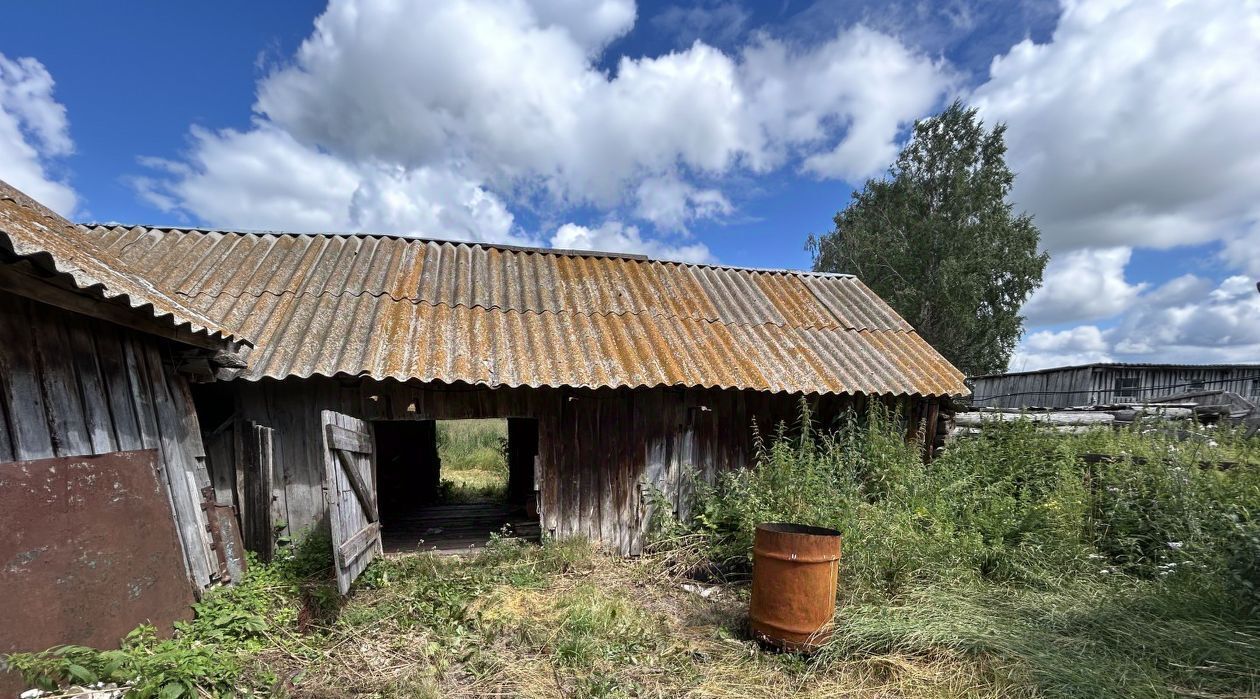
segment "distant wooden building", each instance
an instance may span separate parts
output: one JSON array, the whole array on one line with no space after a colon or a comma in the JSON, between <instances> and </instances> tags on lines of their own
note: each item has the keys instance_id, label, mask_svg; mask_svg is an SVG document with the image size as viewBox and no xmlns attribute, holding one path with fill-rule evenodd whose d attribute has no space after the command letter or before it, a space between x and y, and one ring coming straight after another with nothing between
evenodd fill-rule
<instances>
[{"instance_id":1,"label":"distant wooden building","mask_svg":"<svg viewBox=\"0 0 1260 699\"><path fill-rule=\"evenodd\" d=\"M1024 407L1063 407L1123 403L1138 403L1181 394L1224 391L1234 393L1260 403L1260 364L1206 365L1096 363L1084 365L972 377L968 381L972 388L971 405L979 407L1019 408Z\"/></svg>"},{"instance_id":2,"label":"distant wooden building","mask_svg":"<svg viewBox=\"0 0 1260 699\"><path fill-rule=\"evenodd\" d=\"M113 646L138 623L162 625L188 615L188 605L203 589L229 581L243 557L230 508L224 512L204 489L209 483L198 421L183 366L196 366L208 374L217 355L241 348L240 339L108 259L81 230L0 181L0 533L0 654L67 643Z\"/></svg>"}]
</instances>

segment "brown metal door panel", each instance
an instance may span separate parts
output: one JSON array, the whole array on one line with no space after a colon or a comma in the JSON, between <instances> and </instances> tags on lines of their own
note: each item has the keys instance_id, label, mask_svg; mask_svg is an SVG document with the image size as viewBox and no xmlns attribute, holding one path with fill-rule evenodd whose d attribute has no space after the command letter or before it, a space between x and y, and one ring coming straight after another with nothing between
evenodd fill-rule
<instances>
[{"instance_id":1,"label":"brown metal door panel","mask_svg":"<svg viewBox=\"0 0 1260 699\"><path fill-rule=\"evenodd\" d=\"M327 503L339 592L346 595L353 581L382 550L381 544L374 461L374 441L370 426L364 421L331 411L322 411L321 418L325 460L325 498Z\"/></svg>"},{"instance_id":2,"label":"brown metal door panel","mask_svg":"<svg viewBox=\"0 0 1260 699\"><path fill-rule=\"evenodd\" d=\"M60 644L77 644L105 648L116 647L124 634L145 622L167 629L174 620L190 618L193 594L169 499L157 477L157 451L153 449L0 464L0 575L0 653L41 649Z\"/></svg>"}]
</instances>

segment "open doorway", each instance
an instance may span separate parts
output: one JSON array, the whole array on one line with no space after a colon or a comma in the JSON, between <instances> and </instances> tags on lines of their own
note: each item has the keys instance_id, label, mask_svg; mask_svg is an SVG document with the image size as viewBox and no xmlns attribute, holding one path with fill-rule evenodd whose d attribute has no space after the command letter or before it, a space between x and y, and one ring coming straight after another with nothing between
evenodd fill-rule
<instances>
[{"instance_id":1,"label":"open doorway","mask_svg":"<svg viewBox=\"0 0 1260 699\"><path fill-rule=\"evenodd\" d=\"M440 463L439 488L436 501L447 504L506 502L509 476L508 463L508 428L506 419L439 420L436 424L437 451Z\"/></svg>"},{"instance_id":2,"label":"open doorway","mask_svg":"<svg viewBox=\"0 0 1260 699\"><path fill-rule=\"evenodd\" d=\"M379 421L375 424L378 495L384 547L387 552L432 551L456 552L483 547L494 533L508 532L517 537L537 539L540 532L534 478L534 464L538 449L537 420L511 418L503 419L400 421Z\"/></svg>"}]
</instances>

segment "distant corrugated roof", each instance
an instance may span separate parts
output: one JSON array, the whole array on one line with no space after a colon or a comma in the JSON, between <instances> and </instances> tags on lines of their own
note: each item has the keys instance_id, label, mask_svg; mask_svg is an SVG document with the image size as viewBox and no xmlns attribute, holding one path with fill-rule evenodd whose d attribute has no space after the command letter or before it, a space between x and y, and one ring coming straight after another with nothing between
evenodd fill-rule
<instances>
[{"instance_id":1,"label":"distant corrugated roof","mask_svg":"<svg viewBox=\"0 0 1260 699\"><path fill-rule=\"evenodd\" d=\"M145 279L130 272L124 265L102 253L93 237L0 179L0 246L21 259L26 259L46 272L60 275L76 289L96 298L119 301L145 315L167 323L172 327L226 342L244 340L219 324L188 308Z\"/></svg>"},{"instance_id":2,"label":"distant corrugated roof","mask_svg":"<svg viewBox=\"0 0 1260 699\"><path fill-rule=\"evenodd\" d=\"M358 234L319 235L229 232L192 229L90 225L101 249L179 295L188 305L255 340L244 379L343 375L511 386L697 386L792 392L944 395L966 393L962 375L920 338L905 321L853 276L675 263L630 256Z\"/></svg>"},{"instance_id":3,"label":"distant corrugated roof","mask_svg":"<svg viewBox=\"0 0 1260 699\"><path fill-rule=\"evenodd\" d=\"M1040 374L1064 371L1097 368L1140 369L1197 370L1231 369L1260 370L1260 364L1190 364L1168 363L1136 363L1114 362L1096 362L1092 363L1045 368L1036 370L1018 371L972 376L971 379L979 379Z\"/></svg>"}]
</instances>

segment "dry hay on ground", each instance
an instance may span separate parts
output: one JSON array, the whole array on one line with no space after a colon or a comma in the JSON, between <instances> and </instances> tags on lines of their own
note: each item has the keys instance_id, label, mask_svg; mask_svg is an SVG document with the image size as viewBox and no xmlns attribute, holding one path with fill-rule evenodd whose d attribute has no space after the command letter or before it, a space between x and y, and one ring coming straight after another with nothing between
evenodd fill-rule
<instances>
[{"instance_id":1,"label":"dry hay on ground","mask_svg":"<svg viewBox=\"0 0 1260 699\"><path fill-rule=\"evenodd\" d=\"M746 586L710 586L706 597L683 588L684 581L667 576L654 561L630 561L595 555L566 572L548 575L539 584L491 586L467 605L465 622L433 632L414 622L405 583L361 592L341 610L342 623L336 624L318 642L308 643L296 635L260 658L290 682L294 696L410 696L567 698L597 696L766 698L789 696L824 697L952 697L1013 696L986 681L976 664L955 658L913 658L894 654L824 663L766 651L746 639Z\"/></svg>"}]
</instances>

